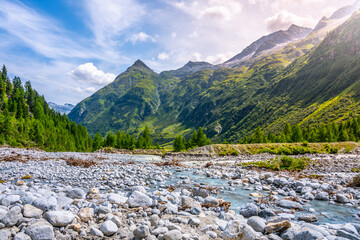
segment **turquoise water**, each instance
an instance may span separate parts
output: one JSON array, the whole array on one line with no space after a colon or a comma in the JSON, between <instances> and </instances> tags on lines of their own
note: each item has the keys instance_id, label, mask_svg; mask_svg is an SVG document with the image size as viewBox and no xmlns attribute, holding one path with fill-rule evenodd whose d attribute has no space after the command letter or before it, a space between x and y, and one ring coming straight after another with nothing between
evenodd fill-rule
<instances>
[{"instance_id":1,"label":"turquoise water","mask_svg":"<svg viewBox=\"0 0 360 240\"><path fill-rule=\"evenodd\" d=\"M207 178L206 176L193 174L193 170L187 171L178 172L171 170L173 174L172 178L169 179L167 184L172 184L176 185L177 182L183 180L179 178L182 176L187 176L191 177L192 183L202 184L213 187L225 188L216 196L232 203L231 208L236 211L243 205L247 203L252 203L254 198L250 197L250 193L259 192L255 190L246 190L241 187L232 187L235 188L231 190L225 189L229 187L228 180L223 179L219 179ZM343 205L339 204L332 204L326 201L320 201L314 200L309 203L315 211L313 214L317 216L319 220L313 224L336 223L360 222L353 215L360 211L356 208ZM296 211L295 216L303 214L309 214L309 211ZM268 195L264 192L260 192L265 196ZM251 187L255 185L250 185Z\"/></svg>"}]
</instances>

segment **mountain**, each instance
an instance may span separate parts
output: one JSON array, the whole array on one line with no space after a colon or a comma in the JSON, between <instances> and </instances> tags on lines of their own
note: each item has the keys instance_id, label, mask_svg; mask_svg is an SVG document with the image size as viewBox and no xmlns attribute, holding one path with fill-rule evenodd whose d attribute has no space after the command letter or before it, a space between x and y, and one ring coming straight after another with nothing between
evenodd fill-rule
<instances>
[{"instance_id":1,"label":"mountain","mask_svg":"<svg viewBox=\"0 0 360 240\"><path fill-rule=\"evenodd\" d=\"M81 102L70 112L69 118L86 126L92 135L99 131L104 134L108 131L124 131L135 132L147 125L152 129L160 143L170 143L178 133L189 137L194 128L203 127L207 135L217 142L225 139L236 143L241 137L252 134L259 124L267 132L277 132L282 129L286 122L303 126L312 125L322 122L339 121L360 113L360 37L360 12L356 12L350 17L322 19L318 25L322 22L326 25L312 30L292 26L287 30L292 40L281 43L283 37L274 37L272 42L282 46L269 48L265 46L275 46L259 39L242 52L225 63L215 66L204 62L196 63L190 62L182 68L157 74L139 60L117 77L115 81ZM248 58L253 49L255 53Z\"/></svg>"},{"instance_id":2,"label":"mountain","mask_svg":"<svg viewBox=\"0 0 360 240\"><path fill-rule=\"evenodd\" d=\"M50 108L51 108L58 112L68 114L75 106L71 104L67 103L66 103L63 105L59 105L55 103L51 102L48 103L48 104Z\"/></svg>"},{"instance_id":3,"label":"mountain","mask_svg":"<svg viewBox=\"0 0 360 240\"><path fill-rule=\"evenodd\" d=\"M176 77L180 77L180 78L192 73L202 70L207 69L215 70L216 69L220 67L203 61L201 62L194 62L190 61L187 63L182 67L176 70L171 70L167 72Z\"/></svg>"},{"instance_id":4,"label":"mountain","mask_svg":"<svg viewBox=\"0 0 360 240\"><path fill-rule=\"evenodd\" d=\"M274 48L281 45L296 41L303 38L307 36L311 33L312 29L308 28L300 27L295 25L291 25L286 31L281 30L268 35L262 37L244 49L243 51L224 63L225 67L232 67L250 58L254 58L258 56L263 52Z\"/></svg>"}]
</instances>

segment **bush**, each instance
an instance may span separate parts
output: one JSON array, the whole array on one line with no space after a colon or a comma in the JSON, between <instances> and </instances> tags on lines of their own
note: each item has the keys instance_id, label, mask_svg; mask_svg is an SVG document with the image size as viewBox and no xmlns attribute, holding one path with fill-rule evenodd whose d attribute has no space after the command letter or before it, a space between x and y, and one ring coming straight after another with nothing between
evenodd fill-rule
<instances>
[{"instance_id":1,"label":"bush","mask_svg":"<svg viewBox=\"0 0 360 240\"><path fill-rule=\"evenodd\" d=\"M243 163L240 165L245 166L250 166L270 169L276 171L280 170L299 171L306 169L306 168L310 162L310 158L294 158L287 156L283 156L280 158L274 158L266 161L262 161Z\"/></svg>"}]
</instances>

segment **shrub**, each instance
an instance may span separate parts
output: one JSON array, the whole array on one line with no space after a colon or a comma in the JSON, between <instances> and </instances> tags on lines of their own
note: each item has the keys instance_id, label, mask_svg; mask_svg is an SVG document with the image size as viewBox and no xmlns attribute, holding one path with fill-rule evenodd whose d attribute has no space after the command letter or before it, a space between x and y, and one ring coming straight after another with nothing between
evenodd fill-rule
<instances>
[{"instance_id":1,"label":"shrub","mask_svg":"<svg viewBox=\"0 0 360 240\"><path fill-rule=\"evenodd\" d=\"M274 158L266 161L262 161L243 163L240 165L245 166L251 166L261 168L265 168L270 169L276 171L280 170L299 171L303 170L307 167L310 162L310 158L294 158L287 156L283 156L280 158Z\"/></svg>"}]
</instances>

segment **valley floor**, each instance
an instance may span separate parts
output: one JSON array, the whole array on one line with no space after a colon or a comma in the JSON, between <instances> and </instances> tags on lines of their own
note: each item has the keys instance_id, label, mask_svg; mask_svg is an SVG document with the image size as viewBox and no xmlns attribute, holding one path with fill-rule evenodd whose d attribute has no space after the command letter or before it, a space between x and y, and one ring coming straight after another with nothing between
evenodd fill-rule
<instances>
[{"instance_id":1,"label":"valley floor","mask_svg":"<svg viewBox=\"0 0 360 240\"><path fill-rule=\"evenodd\" d=\"M357 152L336 154L304 154L313 161L303 172L276 172L240 166L244 162L269 160L275 156L270 154L244 155L220 157L209 157L194 155L169 154L164 157L149 155L129 155L110 153L57 153L4 147L0 149L0 239L181 239L345 239L360 239L360 189L346 186L357 174L352 171L360 167L358 160L360 156Z\"/></svg>"}]
</instances>

